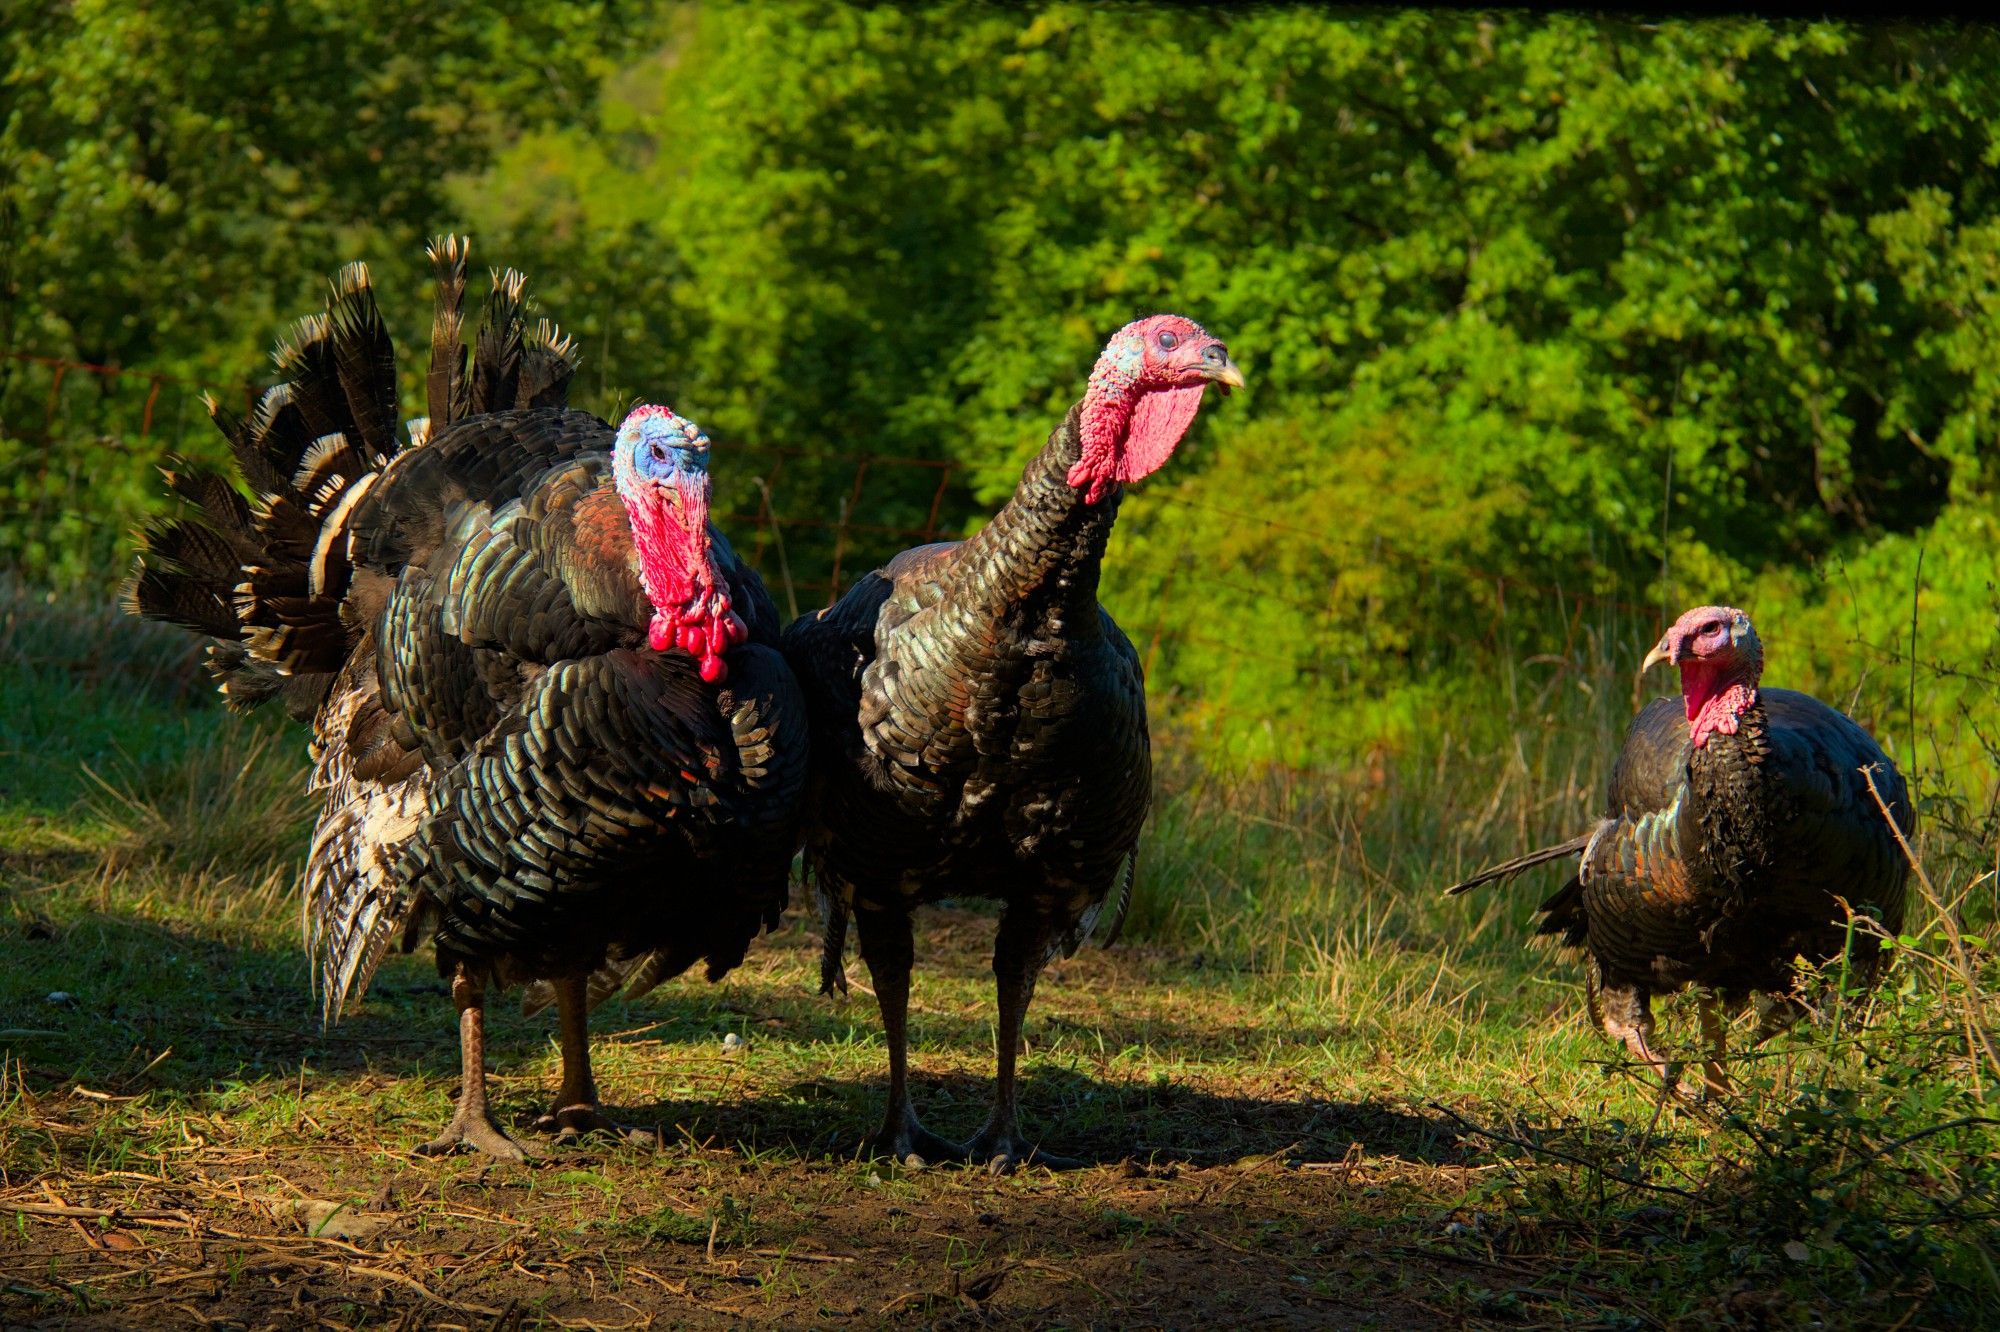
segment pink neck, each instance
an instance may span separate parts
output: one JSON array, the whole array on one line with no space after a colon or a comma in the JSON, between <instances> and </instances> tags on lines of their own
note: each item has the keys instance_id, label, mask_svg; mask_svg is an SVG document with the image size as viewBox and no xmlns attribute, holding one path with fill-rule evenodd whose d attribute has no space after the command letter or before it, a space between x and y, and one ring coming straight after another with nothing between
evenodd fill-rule
<instances>
[{"instance_id":1,"label":"pink neck","mask_svg":"<svg viewBox=\"0 0 2000 1332\"><path fill-rule=\"evenodd\" d=\"M1065 477L1070 485L1083 489L1086 504L1100 503L1113 485L1141 480L1166 463L1198 411L1204 391L1204 384L1142 390L1123 365L1106 358L1094 373L1079 416L1080 457Z\"/></svg>"},{"instance_id":2,"label":"pink neck","mask_svg":"<svg viewBox=\"0 0 2000 1332\"><path fill-rule=\"evenodd\" d=\"M1089 504L1097 504L1119 479L1117 461L1131 421L1135 400L1128 386L1107 392L1094 383L1080 413L1078 431L1083 456L1070 469L1066 478L1071 486L1085 488L1084 500Z\"/></svg>"},{"instance_id":3,"label":"pink neck","mask_svg":"<svg viewBox=\"0 0 2000 1332\"><path fill-rule=\"evenodd\" d=\"M1704 748L1711 734L1733 735L1738 732L1741 715L1756 703L1755 677L1746 679L1692 658L1681 663L1685 713L1690 726L1691 743L1695 749Z\"/></svg>"},{"instance_id":4,"label":"pink neck","mask_svg":"<svg viewBox=\"0 0 2000 1332\"><path fill-rule=\"evenodd\" d=\"M747 640L747 627L733 609L729 585L717 575L706 535L707 497L684 492L683 502L693 527L705 535L698 541L666 511L664 503L642 486L624 497L640 565L641 579L654 610L648 633L648 646L662 652L677 648L698 658L701 678L715 684L728 676L722 655Z\"/></svg>"}]
</instances>

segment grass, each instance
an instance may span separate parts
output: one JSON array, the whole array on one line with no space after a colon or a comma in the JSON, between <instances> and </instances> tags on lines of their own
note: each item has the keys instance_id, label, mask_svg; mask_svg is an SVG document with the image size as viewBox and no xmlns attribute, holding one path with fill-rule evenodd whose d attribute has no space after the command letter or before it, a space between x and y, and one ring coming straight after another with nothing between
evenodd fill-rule
<instances>
[{"instance_id":1,"label":"grass","mask_svg":"<svg viewBox=\"0 0 2000 1332\"><path fill-rule=\"evenodd\" d=\"M211 707L180 637L13 593L0 614L13 671L0 686L0 856L0 1324L73 1326L192 1320L222 1326L678 1326L765 1320L789 1325L1084 1326L1971 1326L1994 1319L2000 1140L1994 1129L1993 812L1973 796L1934 795L1917 848L1930 877L1883 988L1737 1064L1744 1093L1727 1109L1673 1107L1582 1022L1575 963L1521 945L1540 880L1469 901L1440 902L1435 890L1463 868L1574 828L1596 803L1626 692L1589 656L1429 751L1364 755L1340 772L1208 771L1169 727L1161 737L1161 793L1127 939L1054 966L1030 1014L1025 1119L1093 1168L1004 1178L853 1160L852 1147L879 1112L884 1056L869 998L817 998L815 934L796 912L719 986L688 979L596 1017L599 1081L619 1112L669 1130L659 1152L590 1142L528 1169L409 1155L447 1117L457 1060L445 990L425 958L392 958L359 1013L327 1033L314 1020L292 889L309 819L298 733ZM916 1096L933 1127L965 1135L981 1120L991 1072L990 914L951 908L925 917L913 1021ZM538 1109L558 1070L549 1024L498 1009L488 1055L503 1116ZM1685 1049L1693 1014L1674 1002L1663 1025Z\"/></svg>"}]
</instances>

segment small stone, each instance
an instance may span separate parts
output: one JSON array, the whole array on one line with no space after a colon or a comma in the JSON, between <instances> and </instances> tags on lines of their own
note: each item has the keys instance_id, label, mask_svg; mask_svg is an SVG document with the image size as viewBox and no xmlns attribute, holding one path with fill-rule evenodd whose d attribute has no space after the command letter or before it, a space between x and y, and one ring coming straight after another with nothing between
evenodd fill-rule
<instances>
[{"instance_id":1,"label":"small stone","mask_svg":"<svg viewBox=\"0 0 2000 1332\"><path fill-rule=\"evenodd\" d=\"M58 990L50 992L46 997L46 1002L52 1005L65 1006L76 1003L74 997L70 992Z\"/></svg>"},{"instance_id":2,"label":"small stone","mask_svg":"<svg viewBox=\"0 0 2000 1332\"><path fill-rule=\"evenodd\" d=\"M724 1035L722 1039L722 1047L726 1050L738 1050L746 1048L748 1043L739 1033L731 1032Z\"/></svg>"}]
</instances>

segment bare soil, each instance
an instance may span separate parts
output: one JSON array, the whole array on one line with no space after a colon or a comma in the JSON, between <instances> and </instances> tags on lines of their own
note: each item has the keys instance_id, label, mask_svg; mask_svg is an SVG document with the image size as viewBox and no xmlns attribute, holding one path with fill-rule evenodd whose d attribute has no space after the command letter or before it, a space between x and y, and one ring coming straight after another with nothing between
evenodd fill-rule
<instances>
[{"instance_id":1,"label":"bare soil","mask_svg":"<svg viewBox=\"0 0 2000 1332\"><path fill-rule=\"evenodd\" d=\"M0 1216L0 1323L8 1327L710 1327L753 1323L787 1327L1418 1328L1518 1319L1522 1304L1587 1313L1593 1292L1511 1264L1476 1242L1479 1215L1460 1206L1493 1164L1436 1109L1339 1098L1340 1078L1312 1065L1316 1033L1275 1026L1225 985L1188 984L1190 958L1134 950L1090 951L1052 971L1031 1014L1025 1114L1058 1148L1098 1163L1069 1173L903 1168L852 1152L879 1110L881 1047L866 993L835 1002L810 994L815 940L794 923L721 987L684 980L646 1000L598 1015L600 1081L621 1117L664 1126L662 1149L585 1141L528 1166L412 1156L454 1092L451 1020L440 988L414 960L387 971L361 1017L322 1036L304 994L260 993L233 1014L135 1014L140 1049L208 1044L209 1064L175 1080L176 1056L151 1069L111 1068L112 1053L37 1058L13 1069ZM957 1135L976 1127L989 1086L988 916L950 909L929 915L919 953L916 1096L934 1128ZM499 1018L492 1056L501 1113L526 1117L555 1081L545 1022ZM724 1048L717 1027L748 1033L746 1047Z\"/></svg>"}]
</instances>

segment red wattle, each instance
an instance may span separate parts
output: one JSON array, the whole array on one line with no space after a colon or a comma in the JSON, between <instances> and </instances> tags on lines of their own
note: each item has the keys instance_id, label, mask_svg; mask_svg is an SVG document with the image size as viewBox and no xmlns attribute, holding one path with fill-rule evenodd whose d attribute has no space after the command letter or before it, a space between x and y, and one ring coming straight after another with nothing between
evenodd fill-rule
<instances>
[{"instance_id":1,"label":"red wattle","mask_svg":"<svg viewBox=\"0 0 2000 1332\"><path fill-rule=\"evenodd\" d=\"M1195 385L1157 390L1142 394L1134 406L1127 429L1125 443L1116 460L1115 479L1126 484L1142 479L1163 466L1192 422L1200 407L1205 385Z\"/></svg>"},{"instance_id":2,"label":"red wattle","mask_svg":"<svg viewBox=\"0 0 2000 1332\"><path fill-rule=\"evenodd\" d=\"M707 683L714 684L725 678L727 674L727 668L717 655L710 653L701 656L698 667L701 678Z\"/></svg>"}]
</instances>

